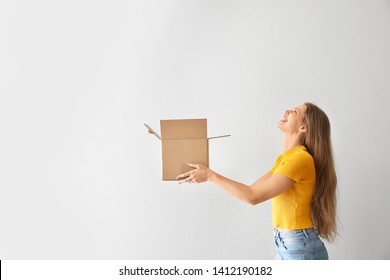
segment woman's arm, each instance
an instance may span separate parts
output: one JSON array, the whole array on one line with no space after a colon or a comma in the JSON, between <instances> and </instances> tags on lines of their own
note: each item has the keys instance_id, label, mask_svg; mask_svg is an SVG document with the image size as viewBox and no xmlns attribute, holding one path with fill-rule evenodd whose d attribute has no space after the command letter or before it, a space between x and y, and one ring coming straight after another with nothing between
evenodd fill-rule
<instances>
[{"instance_id":1,"label":"woman's arm","mask_svg":"<svg viewBox=\"0 0 390 280\"><path fill-rule=\"evenodd\" d=\"M186 178L179 181L179 183L199 183L207 181L210 181L217 185L222 189L234 197L250 204L255 205L278 195L282 193L292 186L295 182L295 181L283 175L279 174L272 175L269 171L249 186L229 179L220 175L208 168L202 165L189 163L188 165L195 168L195 169L177 176L177 179Z\"/></svg>"}]
</instances>

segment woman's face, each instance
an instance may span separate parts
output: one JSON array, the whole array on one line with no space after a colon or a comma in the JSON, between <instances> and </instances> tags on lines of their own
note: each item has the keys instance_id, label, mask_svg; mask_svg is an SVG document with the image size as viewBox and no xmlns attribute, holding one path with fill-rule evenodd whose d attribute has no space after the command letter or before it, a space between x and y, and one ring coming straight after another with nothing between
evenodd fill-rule
<instances>
[{"instance_id":1,"label":"woman's face","mask_svg":"<svg viewBox=\"0 0 390 280\"><path fill-rule=\"evenodd\" d=\"M307 107L304 103L294 108L286 110L282 118L278 123L278 126L283 132L288 133L302 133L306 131L306 127L304 124L304 117Z\"/></svg>"}]
</instances>

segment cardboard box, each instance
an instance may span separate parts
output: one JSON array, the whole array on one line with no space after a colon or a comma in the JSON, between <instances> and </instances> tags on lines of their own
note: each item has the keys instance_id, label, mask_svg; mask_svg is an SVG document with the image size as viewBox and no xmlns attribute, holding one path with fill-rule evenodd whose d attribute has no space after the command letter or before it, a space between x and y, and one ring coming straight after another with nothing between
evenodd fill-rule
<instances>
[{"instance_id":1,"label":"cardboard box","mask_svg":"<svg viewBox=\"0 0 390 280\"><path fill-rule=\"evenodd\" d=\"M209 167L209 148L208 141L211 139L226 137L231 135L225 135L207 138L207 119L182 119L180 120L160 120L161 132L161 137L149 126L145 124L148 129L149 133L154 134L157 138L161 140L162 146L162 180L176 180L177 175L190 171L192 168L187 165L188 162L197 163Z\"/></svg>"}]
</instances>

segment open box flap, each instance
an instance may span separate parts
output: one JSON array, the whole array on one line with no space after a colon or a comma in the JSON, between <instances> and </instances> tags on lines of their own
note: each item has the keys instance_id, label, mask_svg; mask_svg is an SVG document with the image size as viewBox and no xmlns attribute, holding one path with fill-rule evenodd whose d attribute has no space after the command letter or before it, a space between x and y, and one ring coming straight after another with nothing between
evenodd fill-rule
<instances>
[{"instance_id":1,"label":"open box flap","mask_svg":"<svg viewBox=\"0 0 390 280\"><path fill-rule=\"evenodd\" d=\"M225 137L229 137L232 135L223 135L219 136L216 136L207 138L210 140L211 139L223 138Z\"/></svg>"},{"instance_id":2,"label":"open box flap","mask_svg":"<svg viewBox=\"0 0 390 280\"><path fill-rule=\"evenodd\" d=\"M143 124L148 128L148 132L155 135L160 141L162 139L160 135L148 125L147 124ZM222 135L218 136L209 137L206 139L215 139L227 137L229 137L232 135ZM199 127L199 123L201 127L202 127L201 130L203 130L204 126L203 119L200 123L198 121L198 129ZM182 122L178 122L182 124L182 125L186 123ZM168 123L171 124L176 124L171 122L170 122ZM168 122L164 121L164 125ZM200 131L194 133L196 133L197 136L199 132ZM168 135L172 137L172 134L170 134ZM207 137L203 137L201 138L205 138ZM177 139L181 139L183 138L179 138ZM189 131L188 128L187 131ZM203 135L204 134L200 135L203 136ZM191 139L191 138L192 137L188 138ZM195 125L197 125L196 123ZM168 129L170 129L169 127ZM193 137L192 139L194 139ZM197 139L196 137L195 139ZM177 121L176 123L177 124Z\"/></svg>"},{"instance_id":3,"label":"open box flap","mask_svg":"<svg viewBox=\"0 0 390 280\"><path fill-rule=\"evenodd\" d=\"M145 124L144 125L148 128L148 132L155 135L160 141L161 139L160 135L155 132L149 125Z\"/></svg>"}]
</instances>

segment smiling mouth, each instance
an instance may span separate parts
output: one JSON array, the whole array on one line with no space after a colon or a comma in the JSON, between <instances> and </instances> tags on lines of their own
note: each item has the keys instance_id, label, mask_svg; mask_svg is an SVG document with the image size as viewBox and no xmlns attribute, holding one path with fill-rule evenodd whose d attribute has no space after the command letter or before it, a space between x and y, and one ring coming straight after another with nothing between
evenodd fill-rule
<instances>
[{"instance_id":1,"label":"smiling mouth","mask_svg":"<svg viewBox=\"0 0 390 280\"><path fill-rule=\"evenodd\" d=\"M288 121L284 116L283 116L281 120L280 121L280 122L284 122L284 123Z\"/></svg>"}]
</instances>

